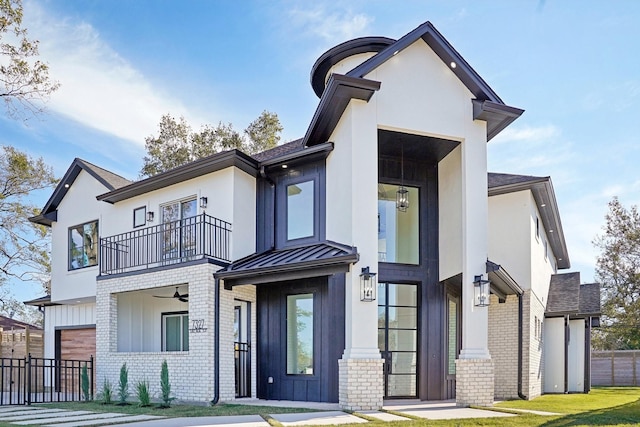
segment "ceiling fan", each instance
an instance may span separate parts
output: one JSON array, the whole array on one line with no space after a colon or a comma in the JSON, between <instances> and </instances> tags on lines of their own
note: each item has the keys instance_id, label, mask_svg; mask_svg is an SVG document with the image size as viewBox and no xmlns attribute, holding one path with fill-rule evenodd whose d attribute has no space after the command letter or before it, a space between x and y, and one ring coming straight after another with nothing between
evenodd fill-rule
<instances>
[{"instance_id":1,"label":"ceiling fan","mask_svg":"<svg viewBox=\"0 0 640 427\"><path fill-rule=\"evenodd\" d=\"M176 286L176 290L172 296L160 296L154 295L154 297L159 298L173 298L177 299L182 302L188 302L188 298L189 294L188 293L184 294L180 294L178 290L180 288Z\"/></svg>"}]
</instances>

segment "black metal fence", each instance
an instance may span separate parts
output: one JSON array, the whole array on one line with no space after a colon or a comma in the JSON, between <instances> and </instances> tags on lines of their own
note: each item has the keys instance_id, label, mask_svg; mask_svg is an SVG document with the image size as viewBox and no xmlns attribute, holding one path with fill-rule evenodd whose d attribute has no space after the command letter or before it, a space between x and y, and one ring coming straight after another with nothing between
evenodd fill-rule
<instances>
[{"instance_id":1,"label":"black metal fence","mask_svg":"<svg viewBox=\"0 0 640 427\"><path fill-rule=\"evenodd\" d=\"M227 222L206 214L202 214L180 220L164 223L156 226L148 227L100 239L100 275L109 275L180 263L205 258L209 258L228 263L230 259L230 246L231 224Z\"/></svg>"},{"instance_id":2,"label":"black metal fence","mask_svg":"<svg viewBox=\"0 0 640 427\"><path fill-rule=\"evenodd\" d=\"M87 361L37 358L29 356L25 358L0 358L0 383L2 387L0 394L0 405L29 405L33 403L60 402L73 401L92 400L94 396L94 369L93 356ZM85 397L82 385L82 370L85 365L87 369L87 375L84 379L88 382Z\"/></svg>"},{"instance_id":3,"label":"black metal fence","mask_svg":"<svg viewBox=\"0 0 640 427\"><path fill-rule=\"evenodd\" d=\"M251 396L250 378L250 347L248 343L238 342L234 342L235 358L235 381L236 397L238 398Z\"/></svg>"}]
</instances>

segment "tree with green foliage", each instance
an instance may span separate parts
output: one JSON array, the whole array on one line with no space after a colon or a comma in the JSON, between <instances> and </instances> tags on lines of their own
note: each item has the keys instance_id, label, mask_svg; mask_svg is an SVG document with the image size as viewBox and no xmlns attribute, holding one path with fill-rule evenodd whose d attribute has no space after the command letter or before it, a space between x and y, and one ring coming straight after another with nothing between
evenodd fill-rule
<instances>
[{"instance_id":1,"label":"tree with green foliage","mask_svg":"<svg viewBox=\"0 0 640 427\"><path fill-rule=\"evenodd\" d=\"M216 126L205 125L196 133L183 117L177 119L167 113L160 119L158 136L150 136L145 139L145 145L146 153L139 177L149 177L222 151L237 149L250 154L266 150L275 147L280 140L280 134L283 130L277 115L264 110L261 115L249 125L244 132L246 138L236 131L230 123L225 124L221 122Z\"/></svg>"},{"instance_id":2,"label":"tree with green foliage","mask_svg":"<svg viewBox=\"0 0 640 427\"><path fill-rule=\"evenodd\" d=\"M125 362L121 367L120 371L119 380L119 386L118 390L119 404L122 405L127 405L127 400L129 396L128 377L128 370Z\"/></svg>"},{"instance_id":3,"label":"tree with green foliage","mask_svg":"<svg viewBox=\"0 0 640 427\"><path fill-rule=\"evenodd\" d=\"M594 244L601 252L597 259L596 272L596 279L600 282L602 289L602 317L601 328L595 330L593 341L594 348L610 350L615 349L640 349L640 213L636 205L626 209L616 196L609 204L609 210L605 217L606 222L603 228L603 234L596 237Z\"/></svg>"},{"instance_id":4,"label":"tree with green foliage","mask_svg":"<svg viewBox=\"0 0 640 427\"><path fill-rule=\"evenodd\" d=\"M278 118L277 114L264 110L258 118L249 124L249 126L244 130L249 140L246 148L248 153L252 154L264 151L273 148L278 145L283 128Z\"/></svg>"},{"instance_id":5,"label":"tree with green foliage","mask_svg":"<svg viewBox=\"0 0 640 427\"><path fill-rule=\"evenodd\" d=\"M113 388L111 383L108 378L105 378L102 387L102 399L104 404L111 404L112 402L113 392Z\"/></svg>"},{"instance_id":6,"label":"tree with green foliage","mask_svg":"<svg viewBox=\"0 0 640 427\"><path fill-rule=\"evenodd\" d=\"M160 380L162 404L160 405L165 408L170 407L170 403L175 399L171 395L171 387L169 379L168 365L166 359L162 361L161 370L161 376Z\"/></svg>"},{"instance_id":7,"label":"tree with green foliage","mask_svg":"<svg viewBox=\"0 0 640 427\"><path fill-rule=\"evenodd\" d=\"M86 362L82 365L81 372L81 386L82 396L84 401L88 401L93 400L90 391L90 385L88 371L87 363Z\"/></svg>"},{"instance_id":8,"label":"tree with green foliage","mask_svg":"<svg viewBox=\"0 0 640 427\"><path fill-rule=\"evenodd\" d=\"M9 146L0 146L0 285L10 278L26 281L40 281L45 289L48 283L50 269L49 246L49 228L29 222L27 218L39 214L39 208L29 202L28 197L32 192L54 186L57 182L51 167L45 164L42 158L35 159L23 152Z\"/></svg>"},{"instance_id":9,"label":"tree with green foliage","mask_svg":"<svg viewBox=\"0 0 640 427\"><path fill-rule=\"evenodd\" d=\"M7 112L10 117L26 119L29 115L41 112L44 104L52 93L59 88L59 83L51 80L49 76L49 65L35 58L39 56L38 46L40 41L28 38L27 29L22 27L23 13L22 0L0 0L0 98L4 100Z\"/></svg>"}]
</instances>

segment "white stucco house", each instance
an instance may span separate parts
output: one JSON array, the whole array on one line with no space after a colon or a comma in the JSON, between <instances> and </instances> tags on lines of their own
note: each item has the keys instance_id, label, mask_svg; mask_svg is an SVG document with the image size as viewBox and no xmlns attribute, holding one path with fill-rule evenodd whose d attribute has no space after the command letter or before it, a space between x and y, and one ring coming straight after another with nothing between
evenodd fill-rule
<instances>
[{"instance_id":1,"label":"white stucco house","mask_svg":"<svg viewBox=\"0 0 640 427\"><path fill-rule=\"evenodd\" d=\"M106 378L116 384L119 368L126 361L132 380L158 378L161 361L167 359L177 399L215 402L245 398L338 402L346 409L378 409L386 398L456 399L459 405L491 405L495 398L531 398L543 392L548 381L564 384L567 370L555 369L552 379L545 375L545 335L558 334L550 325L558 315L568 322L598 317L599 305L572 312L554 311L552 321L544 320L556 274L570 265L555 195L549 178L487 173L487 143L524 112L505 103L428 21L401 38L367 37L348 41L325 52L312 67L311 84L320 101L303 138L252 156L232 149L134 183L81 159L75 159L39 215L31 221L52 227L52 296L32 302L45 307L46 353L49 357L85 358L95 353L98 385ZM559 298L579 298L578 290L569 287ZM567 354L569 358L587 357L584 349Z\"/></svg>"}]
</instances>

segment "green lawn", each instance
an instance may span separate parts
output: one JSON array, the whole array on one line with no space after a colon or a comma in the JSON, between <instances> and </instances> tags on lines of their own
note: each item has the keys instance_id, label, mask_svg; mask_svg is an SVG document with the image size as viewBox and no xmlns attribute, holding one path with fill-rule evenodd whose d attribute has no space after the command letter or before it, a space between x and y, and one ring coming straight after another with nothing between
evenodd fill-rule
<instances>
[{"instance_id":1,"label":"green lawn","mask_svg":"<svg viewBox=\"0 0 640 427\"><path fill-rule=\"evenodd\" d=\"M436 421L421 419L398 422L386 422L374 421L367 424L372 427L445 426L488 426L543 427L620 426L624 427L640 425L640 387L594 388L590 394L546 395L530 401L519 400L503 402L497 405L495 410L527 409L558 413L563 415L551 416L544 416L525 414L515 417ZM304 412L304 409L222 404L214 407L175 404L169 409L141 408L135 405L119 406L92 402L90 403L65 403L49 404L45 406L75 410L89 410L99 412L119 412L133 414L142 414L161 415L171 417L188 417L226 415L243 415L256 414L264 417L268 414ZM269 420L273 426L280 425L273 420ZM10 425L1 423L1 427Z\"/></svg>"}]
</instances>

